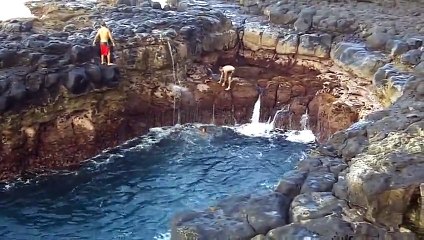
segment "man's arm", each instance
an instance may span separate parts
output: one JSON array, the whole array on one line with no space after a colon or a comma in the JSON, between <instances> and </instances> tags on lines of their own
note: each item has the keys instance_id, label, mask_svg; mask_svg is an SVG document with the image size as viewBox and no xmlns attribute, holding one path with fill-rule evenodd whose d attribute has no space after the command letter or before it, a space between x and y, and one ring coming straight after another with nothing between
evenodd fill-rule
<instances>
[{"instance_id":1,"label":"man's arm","mask_svg":"<svg viewBox=\"0 0 424 240\"><path fill-rule=\"evenodd\" d=\"M97 40L100 34L100 31L98 30L95 36L93 41L93 45L97 44L96 43L96 39Z\"/></svg>"},{"instance_id":2,"label":"man's arm","mask_svg":"<svg viewBox=\"0 0 424 240\"><path fill-rule=\"evenodd\" d=\"M111 31L109 30L108 29L108 34L109 38L111 41L113 46L115 46L115 42L113 38L112 37Z\"/></svg>"}]
</instances>

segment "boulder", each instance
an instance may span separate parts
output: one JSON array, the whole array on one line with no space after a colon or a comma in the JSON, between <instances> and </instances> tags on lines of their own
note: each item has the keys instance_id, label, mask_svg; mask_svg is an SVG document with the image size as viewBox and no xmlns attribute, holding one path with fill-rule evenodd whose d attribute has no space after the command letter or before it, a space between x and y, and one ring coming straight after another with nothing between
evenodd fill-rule
<instances>
[{"instance_id":1,"label":"boulder","mask_svg":"<svg viewBox=\"0 0 424 240\"><path fill-rule=\"evenodd\" d=\"M16 64L18 59L18 55L16 51L5 49L0 49L0 69L3 68L7 68L12 66Z\"/></svg>"},{"instance_id":2,"label":"boulder","mask_svg":"<svg viewBox=\"0 0 424 240\"><path fill-rule=\"evenodd\" d=\"M333 196L331 192L313 192L311 193L301 194L295 197L291 203L290 212L290 218L291 222L296 223L301 222L305 220L316 219L321 218L334 213L341 214L343 208L347 207L346 203L342 200L340 200L334 196Z\"/></svg>"},{"instance_id":3,"label":"boulder","mask_svg":"<svg viewBox=\"0 0 424 240\"><path fill-rule=\"evenodd\" d=\"M292 24L296 21L298 16L298 12L295 10L289 10L285 7L283 6L279 6L269 10L269 18L272 23L277 24L282 24L286 25L287 24Z\"/></svg>"},{"instance_id":4,"label":"boulder","mask_svg":"<svg viewBox=\"0 0 424 240\"><path fill-rule=\"evenodd\" d=\"M89 80L95 84L97 84L101 83L102 79L102 70L105 67L102 67L102 69L97 65L93 64L90 64L85 66L85 72Z\"/></svg>"},{"instance_id":5,"label":"boulder","mask_svg":"<svg viewBox=\"0 0 424 240\"><path fill-rule=\"evenodd\" d=\"M294 27L296 31L301 32L305 32L309 30L312 27L313 17L315 15L316 11L314 8L305 8L303 9L302 9L298 16L297 20L294 23Z\"/></svg>"},{"instance_id":6,"label":"boulder","mask_svg":"<svg viewBox=\"0 0 424 240\"><path fill-rule=\"evenodd\" d=\"M109 87L113 87L118 85L119 84L120 76L119 68L116 66L101 66L101 75L102 83Z\"/></svg>"},{"instance_id":7,"label":"boulder","mask_svg":"<svg viewBox=\"0 0 424 240\"><path fill-rule=\"evenodd\" d=\"M261 47L262 49L266 49L275 50L280 34L278 29L265 29L262 34L261 43Z\"/></svg>"},{"instance_id":8,"label":"boulder","mask_svg":"<svg viewBox=\"0 0 424 240\"><path fill-rule=\"evenodd\" d=\"M292 223L288 225L273 229L266 235L267 239L271 240L294 239L349 239L354 236L352 228L350 224L339 217L334 215L330 215L324 217L305 221L298 223Z\"/></svg>"},{"instance_id":9,"label":"boulder","mask_svg":"<svg viewBox=\"0 0 424 240\"><path fill-rule=\"evenodd\" d=\"M380 31L375 31L366 39L367 45L367 46L373 49L384 49L387 43L391 38L391 35L387 33Z\"/></svg>"},{"instance_id":10,"label":"boulder","mask_svg":"<svg viewBox=\"0 0 424 240\"><path fill-rule=\"evenodd\" d=\"M278 41L276 45L276 52L279 54L289 55L290 54L296 54L297 52L298 47L299 43L299 38L298 34L292 33L287 33L282 36L282 38L278 39Z\"/></svg>"},{"instance_id":11,"label":"boulder","mask_svg":"<svg viewBox=\"0 0 424 240\"><path fill-rule=\"evenodd\" d=\"M84 68L78 67L69 71L68 74L67 78L64 84L65 86L71 93L76 94L80 94L86 91L89 84L89 81Z\"/></svg>"},{"instance_id":12,"label":"boulder","mask_svg":"<svg viewBox=\"0 0 424 240\"><path fill-rule=\"evenodd\" d=\"M10 102L9 98L5 95L0 95L0 113L2 113L7 110L8 110L9 106L10 106Z\"/></svg>"},{"instance_id":13,"label":"boulder","mask_svg":"<svg viewBox=\"0 0 424 240\"><path fill-rule=\"evenodd\" d=\"M199 212L192 211L178 214L173 218L172 225L171 239L176 240L191 239L195 236L199 239L249 239L254 237L259 234L265 234L271 229L276 227L286 225L288 218L287 213L290 202L288 198L281 194L277 193L272 193L258 196L250 195L229 198L206 210Z\"/></svg>"},{"instance_id":14,"label":"boulder","mask_svg":"<svg viewBox=\"0 0 424 240\"><path fill-rule=\"evenodd\" d=\"M338 65L344 69L351 72L360 77L368 79L372 77L379 68L383 66L391 60L381 54L374 52L370 52L366 50L365 46L361 44L344 42L341 42L331 49L331 59Z\"/></svg>"},{"instance_id":15,"label":"boulder","mask_svg":"<svg viewBox=\"0 0 424 240\"><path fill-rule=\"evenodd\" d=\"M420 75L424 75L424 61L423 61L416 66L415 67L414 69L415 73L419 74Z\"/></svg>"},{"instance_id":16,"label":"boulder","mask_svg":"<svg viewBox=\"0 0 424 240\"><path fill-rule=\"evenodd\" d=\"M401 63L408 65L416 65L422 61L421 56L423 52L422 51L417 49L412 49L414 50L409 50L409 51L401 55L400 59L401 61Z\"/></svg>"},{"instance_id":17,"label":"boulder","mask_svg":"<svg viewBox=\"0 0 424 240\"><path fill-rule=\"evenodd\" d=\"M400 40L391 40L387 42L386 46L386 50L389 51L391 56L396 57L408 52L409 48L409 46L407 43L407 42Z\"/></svg>"},{"instance_id":18,"label":"boulder","mask_svg":"<svg viewBox=\"0 0 424 240\"><path fill-rule=\"evenodd\" d=\"M309 173L301 189L301 193L320 192L324 192L331 191L333 187L333 185L336 181L335 175L333 173L329 172L327 168L326 167L322 167Z\"/></svg>"},{"instance_id":19,"label":"boulder","mask_svg":"<svg viewBox=\"0 0 424 240\"><path fill-rule=\"evenodd\" d=\"M27 92L33 93L38 92L44 85L45 76L39 73L31 73L26 76L25 86L26 85Z\"/></svg>"},{"instance_id":20,"label":"boulder","mask_svg":"<svg viewBox=\"0 0 424 240\"><path fill-rule=\"evenodd\" d=\"M411 200L412 195L424 177L424 158L422 158L422 152L424 148L424 137L419 135L413 136L400 132L385 133L378 139L371 142L367 149L366 154L361 154L351 160L351 164L349 170L346 175L346 182L348 190L348 199L350 203L367 209L367 217L371 222L382 225L387 227L398 228L402 222L407 208ZM405 129L407 125L405 119L389 117L391 118L384 118L373 125L382 130L384 125L385 131L392 131L395 129ZM391 119L396 122L396 126L388 124L387 120ZM369 134L370 138L374 134Z\"/></svg>"},{"instance_id":21,"label":"boulder","mask_svg":"<svg viewBox=\"0 0 424 240\"><path fill-rule=\"evenodd\" d=\"M298 50L298 54L308 56L313 56L321 58L328 58L330 55L331 46L332 42L332 38L331 35L327 34L304 34L300 36Z\"/></svg>"},{"instance_id":22,"label":"boulder","mask_svg":"<svg viewBox=\"0 0 424 240\"><path fill-rule=\"evenodd\" d=\"M75 45L71 48L70 53L71 61L74 63L82 63L88 61L93 58L94 54L93 49L91 46L87 46Z\"/></svg>"},{"instance_id":23,"label":"boulder","mask_svg":"<svg viewBox=\"0 0 424 240\"><path fill-rule=\"evenodd\" d=\"M262 39L261 35L263 34L264 28L258 24L254 23L256 24L248 24L246 25L244 30L243 41L244 47L253 51L255 51L259 50L262 46Z\"/></svg>"},{"instance_id":24,"label":"boulder","mask_svg":"<svg viewBox=\"0 0 424 240\"><path fill-rule=\"evenodd\" d=\"M59 73L51 73L47 75L46 74L45 81L45 85L48 89L49 88L56 85L58 83L59 83L62 77L63 76Z\"/></svg>"},{"instance_id":25,"label":"boulder","mask_svg":"<svg viewBox=\"0 0 424 240\"><path fill-rule=\"evenodd\" d=\"M9 97L12 102L17 102L21 101L26 97L27 93L26 86L25 86L23 81L16 79L14 80L12 80L8 91L7 93L8 99Z\"/></svg>"},{"instance_id":26,"label":"boulder","mask_svg":"<svg viewBox=\"0 0 424 240\"><path fill-rule=\"evenodd\" d=\"M293 198L299 194L302 186L306 178L307 174L307 172L298 170L291 170L293 171L286 172L283 176L278 185L276 189L276 191L287 196L291 198Z\"/></svg>"}]
</instances>

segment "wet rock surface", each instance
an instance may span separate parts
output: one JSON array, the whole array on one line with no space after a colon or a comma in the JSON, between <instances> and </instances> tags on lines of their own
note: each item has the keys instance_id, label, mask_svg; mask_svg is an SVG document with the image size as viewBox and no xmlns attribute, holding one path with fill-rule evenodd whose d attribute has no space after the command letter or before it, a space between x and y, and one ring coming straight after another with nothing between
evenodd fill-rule
<instances>
[{"instance_id":1,"label":"wet rock surface","mask_svg":"<svg viewBox=\"0 0 424 240\"><path fill-rule=\"evenodd\" d=\"M287 224L288 218L287 213L289 206L289 199L284 195L277 193L270 193L270 194L255 196L243 196L226 199L205 211L199 212L189 212L177 214L172 222L172 239L249 239L259 234L266 234L270 229Z\"/></svg>"}]
</instances>

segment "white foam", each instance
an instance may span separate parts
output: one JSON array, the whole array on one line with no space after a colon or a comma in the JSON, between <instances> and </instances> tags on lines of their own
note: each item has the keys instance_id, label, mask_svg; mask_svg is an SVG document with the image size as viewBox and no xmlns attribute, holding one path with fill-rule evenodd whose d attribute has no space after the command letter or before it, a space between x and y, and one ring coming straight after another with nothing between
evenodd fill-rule
<instances>
[{"instance_id":1,"label":"white foam","mask_svg":"<svg viewBox=\"0 0 424 240\"><path fill-rule=\"evenodd\" d=\"M0 21L3 21L15 18L35 18L35 17L31 12L28 7L25 6L25 4L26 0L0 0Z\"/></svg>"},{"instance_id":2,"label":"white foam","mask_svg":"<svg viewBox=\"0 0 424 240\"><path fill-rule=\"evenodd\" d=\"M310 130L304 130L298 131L294 130L286 133L285 132L286 138L286 140L291 142L306 143L310 143L315 142L316 138L312 131Z\"/></svg>"},{"instance_id":3,"label":"white foam","mask_svg":"<svg viewBox=\"0 0 424 240\"><path fill-rule=\"evenodd\" d=\"M241 134L246 136L253 137L270 137L272 136L272 132L271 132L274 128L272 124L268 123L264 123L256 122L258 123L254 123L244 124L236 127L232 127L232 129Z\"/></svg>"},{"instance_id":4,"label":"white foam","mask_svg":"<svg viewBox=\"0 0 424 240\"><path fill-rule=\"evenodd\" d=\"M169 231L165 233L160 233L153 238L156 240L170 240L171 238L171 234Z\"/></svg>"}]
</instances>

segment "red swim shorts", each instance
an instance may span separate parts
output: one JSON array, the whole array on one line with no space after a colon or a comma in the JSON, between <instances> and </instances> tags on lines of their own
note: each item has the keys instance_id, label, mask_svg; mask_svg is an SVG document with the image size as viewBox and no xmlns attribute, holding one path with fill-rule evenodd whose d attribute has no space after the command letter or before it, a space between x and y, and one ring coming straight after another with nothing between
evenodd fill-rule
<instances>
[{"instance_id":1,"label":"red swim shorts","mask_svg":"<svg viewBox=\"0 0 424 240\"><path fill-rule=\"evenodd\" d=\"M107 56L109 53L109 47L108 43L101 43L100 46L101 55L103 56Z\"/></svg>"}]
</instances>

